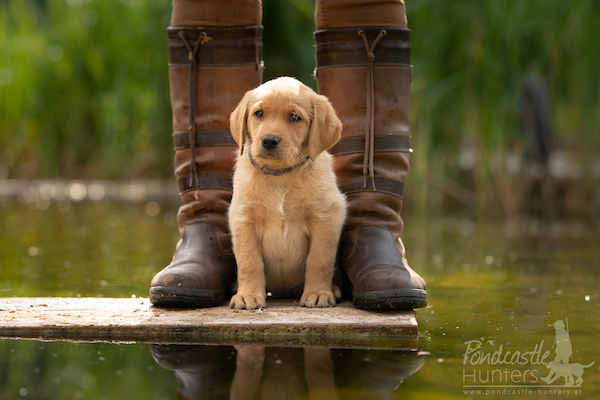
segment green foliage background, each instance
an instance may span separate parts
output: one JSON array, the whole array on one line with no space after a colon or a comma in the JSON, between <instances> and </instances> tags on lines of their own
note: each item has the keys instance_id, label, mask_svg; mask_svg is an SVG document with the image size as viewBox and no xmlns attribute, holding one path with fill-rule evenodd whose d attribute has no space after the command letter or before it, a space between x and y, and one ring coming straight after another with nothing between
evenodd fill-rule
<instances>
[{"instance_id":1,"label":"green foliage background","mask_svg":"<svg viewBox=\"0 0 600 400\"><path fill-rule=\"evenodd\" d=\"M0 6L0 178L169 178L172 174L171 129L165 28L170 24L170 2L132 0L2 0ZM412 181L417 192L429 199L428 189L420 183L433 181L439 171L478 197L496 196L508 184L493 177L503 176L502 161L519 144L519 108L524 76L536 72L547 82L552 103L552 117L559 139L575 144L579 159L593 160L595 139L599 130L598 99L600 88L600 1L527 0L479 1L407 0L408 25L412 30L413 80L411 106L414 155ZM265 0L264 5L264 39L265 79L281 75L293 75L316 88L312 73L314 67L313 22L314 2L309 0ZM465 147L476 150L475 176L465 183L457 173L456 161ZM495 191L482 184L496 179Z\"/></svg>"}]
</instances>

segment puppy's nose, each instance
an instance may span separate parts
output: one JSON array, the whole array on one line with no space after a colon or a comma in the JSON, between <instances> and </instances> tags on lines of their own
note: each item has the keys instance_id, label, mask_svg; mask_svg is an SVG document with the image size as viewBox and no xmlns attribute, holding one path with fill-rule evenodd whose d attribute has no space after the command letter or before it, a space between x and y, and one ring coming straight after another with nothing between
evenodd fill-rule
<instances>
[{"instance_id":1,"label":"puppy's nose","mask_svg":"<svg viewBox=\"0 0 600 400\"><path fill-rule=\"evenodd\" d=\"M262 139L262 146L267 149L273 149L277 147L280 141L279 137L275 135L264 135Z\"/></svg>"}]
</instances>

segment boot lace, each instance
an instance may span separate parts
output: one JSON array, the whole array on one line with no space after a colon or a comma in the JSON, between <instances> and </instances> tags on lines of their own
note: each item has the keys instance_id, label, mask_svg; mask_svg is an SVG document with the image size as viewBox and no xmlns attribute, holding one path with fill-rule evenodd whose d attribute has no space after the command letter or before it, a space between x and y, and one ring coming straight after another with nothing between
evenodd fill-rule
<instances>
[{"instance_id":1,"label":"boot lace","mask_svg":"<svg viewBox=\"0 0 600 400\"><path fill-rule=\"evenodd\" d=\"M370 177L374 192L376 189L374 174L374 149L375 127L375 99L374 76L374 64L375 56L374 51L378 43L386 34L386 30L381 30L370 46L364 30L360 30L358 34L362 39L364 43L368 61L367 66L367 76L366 80L367 92L366 106L367 110L366 120L365 147L363 166L364 188L367 188L367 175Z\"/></svg>"},{"instance_id":2,"label":"boot lace","mask_svg":"<svg viewBox=\"0 0 600 400\"><path fill-rule=\"evenodd\" d=\"M195 152L196 146L196 135L195 118L196 102L197 80L197 53L201 45L205 44L212 40L205 32L201 32L200 37L195 43L193 49L190 45L189 41L186 38L184 30L178 32L178 35L188 50L188 58L190 62L189 77L189 106L188 111L189 115L188 130L190 150L190 181L189 183L190 187L199 187L199 180L197 171L196 156ZM195 197L198 198L196 190Z\"/></svg>"}]
</instances>

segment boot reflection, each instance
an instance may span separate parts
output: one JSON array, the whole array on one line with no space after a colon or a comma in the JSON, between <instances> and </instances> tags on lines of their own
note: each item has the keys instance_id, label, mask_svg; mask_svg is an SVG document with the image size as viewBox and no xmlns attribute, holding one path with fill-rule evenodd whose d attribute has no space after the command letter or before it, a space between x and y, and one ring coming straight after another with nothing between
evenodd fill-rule
<instances>
[{"instance_id":1,"label":"boot reflection","mask_svg":"<svg viewBox=\"0 0 600 400\"><path fill-rule=\"evenodd\" d=\"M176 376L181 382L175 399L187 400L206 399L229 399L231 385L235 371L235 349L230 346L153 345L149 345L153 359L163 368L174 371Z\"/></svg>"},{"instance_id":2,"label":"boot reflection","mask_svg":"<svg viewBox=\"0 0 600 400\"><path fill-rule=\"evenodd\" d=\"M332 354L335 374L339 397L345 399L353 400L390 399L394 398L395 391L405 379L417 372L423 366L426 356L415 351L367 350L333 350Z\"/></svg>"},{"instance_id":3,"label":"boot reflection","mask_svg":"<svg viewBox=\"0 0 600 400\"><path fill-rule=\"evenodd\" d=\"M240 345L233 347L201 346L149 345L152 355L158 364L164 368L174 371L181 382L176 399L202 399L264 400L295 399L326 400L345 399L391 399L396 389L403 380L420 369L424 362L424 356L414 352L346 349L342 350L319 347L293 348L278 348L253 345Z\"/></svg>"}]
</instances>

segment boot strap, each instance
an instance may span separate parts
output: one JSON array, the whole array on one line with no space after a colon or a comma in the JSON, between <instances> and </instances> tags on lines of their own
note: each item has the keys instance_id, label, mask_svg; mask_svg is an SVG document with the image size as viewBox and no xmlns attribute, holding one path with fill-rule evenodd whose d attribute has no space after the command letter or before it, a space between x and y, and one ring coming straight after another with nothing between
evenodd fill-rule
<instances>
[{"instance_id":1,"label":"boot strap","mask_svg":"<svg viewBox=\"0 0 600 400\"><path fill-rule=\"evenodd\" d=\"M315 32L316 48L316 70L329 67L362 66L366 64L365 48L362 39L357 35L357 31L363 31L370 43L374 42L381 30L386 30L385 40L381 41L372 51L375 57L375 65L410 65L410 36L411 32L408 28L374 27L366 28L349 28L320 30Z\"/></svg>"},{"instance_id":2,"label":"boot strap","mask_svg":"<svg viewBox=\"0 0 600 400\"><path fill-rule=\"evenodd\" d=\"M375 152L413 152L410 148L410 138L405 136L387 136L375 136L373 150ZM363 153L365 150L366 137L350 137L341 139L338 143L329 150L329 153L333 155L341 155L357 153Z\"/></svg>"},{"instance_id":3,"label":"boot strap","mask_svg":"<svg viewBox=\"0 0 600 400\"><path fill-rule=\"evenodd\" d=\"M169 65L175 65L216 66L229 66L255 64L258 70L264 69L262 59L262 26L233 27L208 27L204 28L186 27L167 27L169 42ZM194 48L198 42L202 48L194 54L189 50Z\"/></svg>"},{"instance_id":4,"label":"boot strap","mask_svg":"<svg viewBox=\"0 0 600 400\"><path fill-rule=\"evenodd\" d=\"M186 192L201 190L222 190L232 192L233 190L233 183L230 177L208 174L196 174L195 176L189 175L184 175L178 178L178 180L180 191L180 195Z\"/></svg>"},{"instance_id":5,"label":"boot strap","mask_svg":"<svg viewBox=\"0 0 600 400\"><path fill-rule=\"evenodd\" d=\"M381 176L374 176L373 179L365 179L361 176L359 177L344 179L337 182L338 188L345 194L350 194L360 192L379 192L389 194L403 199L403 192L405 184L404 182Z\"/></svg>"},{"instance_id":6,"label":"boot strap","mask_svg":"<svg viewBox=\"0 0 600 400\"><path fill-rule=\"evenodd\" d=\"M230 130L205 129L203 130L195 130L195 147L231 146L238 147L232 136ZM178 132L173 135L174 150L189 149L190 147L190 140L189 131L184 132Z\"/></svg>"},{"instance_id":7,"label":"boot strap","mask_svg":"<svg viewBox=\"0 0 600 400\"><path fill-rule=\"evenodd\" d=\"M209 189L223 190L231 192L233 187L232 179L228 177L209 174L198 174L194 169L193 173L181 176L178 180L180 190L180 194L190 191ZM195 131L195 147L229 146L238 147L233 139L230 130L215 130L208 129ZM175 150L190 149L190 139L189 132L180 132L173 135L174 146Z\"/></svg>"}]
</instances>

